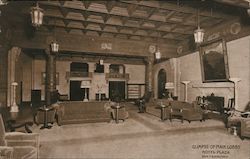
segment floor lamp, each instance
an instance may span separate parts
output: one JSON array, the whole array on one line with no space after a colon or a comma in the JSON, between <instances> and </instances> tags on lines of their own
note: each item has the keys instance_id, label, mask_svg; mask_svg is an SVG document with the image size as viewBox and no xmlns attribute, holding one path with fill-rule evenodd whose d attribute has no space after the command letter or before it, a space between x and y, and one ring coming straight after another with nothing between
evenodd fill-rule
<instances>
[{"instance_id":1,"label":"floor lamp","mask_svg":"<svg viewBox=\"0 0 250 159\"><path fill-rule=\"evenodd\" d=\"M12 91L13 95L12 93L13 98L13 102L11 106L10 112L16 113L14 112L19 112L18 105L16 103L16 88L18 84L17 82L14 82L11 84L13 88L13 93Z\"/></svg>"},{"instance_id":2,"label":"floor lamp","mask_svg":"<svg viewBox=\"0 0 250 159\"><path fill-rule=\"evenodd\" d=\"M189 82L190 84L190 81L189 81L182 81L181 84L182 82L185 86L185 102L187 102L187 94L188 94L187 90L188 86L187 88Z\"/></svg>"},{"instance_id":3,"label":"floor lamp","mask_svg":"<svg viewBox=\"0 0 250 159\"><path fill-rule=\"evenodd\" d=\"M85 102L89 101L87 97L88 91L87 93L88 89L89 87L90 89L90 82L88 81L82 81L81 84L81 88L84 88L84 97L83 101Z\"/></svg>"}]
</instances>

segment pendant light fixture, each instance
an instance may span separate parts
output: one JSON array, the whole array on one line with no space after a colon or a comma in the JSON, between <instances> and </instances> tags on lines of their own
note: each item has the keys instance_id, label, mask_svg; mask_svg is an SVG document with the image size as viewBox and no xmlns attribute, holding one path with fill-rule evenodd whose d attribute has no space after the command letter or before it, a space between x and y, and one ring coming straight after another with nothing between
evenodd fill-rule
<instances>
[{"instance_id":1,"label":"pendant light fixture","mask_svg":"<svg viewBox=\"0 0 250 159\"><path fill-rule=\"evenodd\" d=\"M30 15L31 13L31 18L32 24L34 27L38 27L38 26L42 25L43 21L44 11L41 7L40 9L38 2L37 2L35 7L32 7L31 10Z\"/></svg>"},{"instance_id":2,"label":"pendant light fixture","mask_svg":"<svg viewBox=\"0 0 250 159\"><path fill-rule=\"evenodd\" d=\"M54 19L54 25L53 34L54 32L53 39L54 39L50 45L52 53L53 52L54 53L58 53L59 49L59 44L57 43L56 36L56 19Z\"/></svg>"},{"instance_id":3,"label":"pendant light fixture","mask_svg":"<svg viewBox=\"0 0 250 159\"><path fill-rule=\"evenodd\" d=\"M156 48L157 46L155 54L155 59L158 60L161 58L161 54L159 45L159 41L160 33L158 33L157 44Z\"/></svg>"},{"instance_id":4,"label":"pendant light fixture","mask_svg":"<svg viewBox=\"0 0 250 159\"><path fill-rule=\"evenodd\" d=\"M161 57L161 53L159 47L159 45L157 45L157 51L155 52L155 56L156 60L159 60Z\"/></svg>"},{"instance_id":5,"label":"pendant light fixture","mask_svg":"<svg viewBox=\"0 0 250 159\"><path fill-rule=\"evenodd\" d=\"M202 29L200 28L199 19L199 10L198 8L197 15L197 24L198 28L194 31L194 37L195 43L199 44L203 42L204 36L204 29Z\"/></svg>"},{"instance_id":6,"label":"pendant light fixture","mask_svg":"<svg viewBox=\"0 0 250 159\"><path fill-rule=\"evenodd\" d=\"M0 7L2 5L6 5L8 3L7 0L0 0Z\"/></svg>"}]
</instances>

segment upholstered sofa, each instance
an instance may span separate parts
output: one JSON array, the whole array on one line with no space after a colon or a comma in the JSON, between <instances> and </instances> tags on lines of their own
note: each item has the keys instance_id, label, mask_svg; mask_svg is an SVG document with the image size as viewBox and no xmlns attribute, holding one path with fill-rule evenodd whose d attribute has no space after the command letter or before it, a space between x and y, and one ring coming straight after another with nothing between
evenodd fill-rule
<instances>
[{"instance_id":1,"label":"upholstered sofa","mask_svg":"<svg viewBox=\"0 0 250 159\"><path fill-rule=\"evenodd\" d=\"M59 125L70 124L86 123L97 122L109 122L110 120L110 114L109 114L104 110L104 106L105 102L101 102L97 101L89 102L76 101L73 101L69 102L60 102L56 107L55 105L53 106L56 110L56 118Z\"/></svg>"},{"instance_id":2,"label":"upholstered sofa","mask_svg":"<svg viewBox=\"0 0 250 159\"><path fill-rule=\"evenodd\" d=\"M197 121L202 121L203 119L203 111L199 105L195 102L191 103L180 101L171 101L164 99L160 99L162 100L154 100L147 104L147 112L159 117L161 117L161 106L166 106L165 111L165 117L166 119L170 119L171 115L171 111L172 113L174 109L178 109L181 111L183 119L189 121L189 122L199 120Z\"/></svg>"}]
</instances>

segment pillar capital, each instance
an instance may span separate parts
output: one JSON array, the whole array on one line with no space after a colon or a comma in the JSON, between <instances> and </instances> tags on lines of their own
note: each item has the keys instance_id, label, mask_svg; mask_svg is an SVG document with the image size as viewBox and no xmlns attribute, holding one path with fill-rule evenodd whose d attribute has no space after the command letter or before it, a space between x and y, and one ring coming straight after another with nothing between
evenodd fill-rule
<instances>
[{"instance_id":1,"label":"pillar capital","mask_svg":"<svg viewBox=\"0 0 250 159\"><path fill-rule=\"evenodd\" d=\"M9 50L9 55L10 53L13 58L13 60L17 61L19 56L20 56L21 50L21 48L15 46L13 47Z\"/></svg>"}]
</instances>

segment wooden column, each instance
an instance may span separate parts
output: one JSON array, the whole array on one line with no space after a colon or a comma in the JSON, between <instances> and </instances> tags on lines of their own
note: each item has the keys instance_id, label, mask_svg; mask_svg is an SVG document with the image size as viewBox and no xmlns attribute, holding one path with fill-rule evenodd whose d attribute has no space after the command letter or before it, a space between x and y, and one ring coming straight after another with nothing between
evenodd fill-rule
<instances>
[{"instance_id":1,"label":"wooden column","mask_svg":"<svg viewBox=\"0 0 250 159\"><path fill-rule=\"evenodd\" d=\"M0 50L0 107L6 107L7 105L8 86L8 48L4 47L1 47ZM10 107L10 104L9 105Z\"/></svg>"},{"instance_id":2,"label":"wooden column","mask_svg":"<svg viewBox=\"0 0 250 159\"><path fill-rule=\"evenodd\" d=\"M55 54L54 54L49 50L51 49L46 49L46 56L47 54L46 61L46 75L45 92L45 96L46 106L47 106L51 105L51 101L53 97L53 93L57 92L56 91L56 58Z\"/></svg>"},{"instance_id":3,"label":"wooden column","mask_svg":"<svg viewBox=\"0 0 250 159\"><path fill-rule=\"evenodd\" d=\"M145 88L146 90L144 91L148 92L152 92L153 88L153 68L154 56L150 56L146 58L146 72L145 76L146 74L145 82L146 86Z\"/></svg>"}]
</instances>

